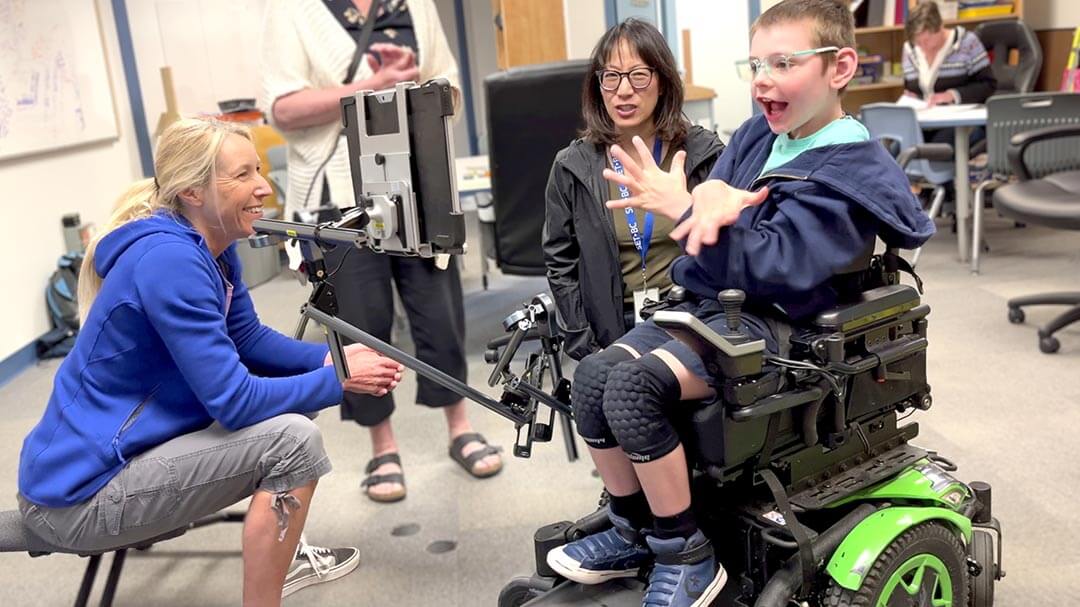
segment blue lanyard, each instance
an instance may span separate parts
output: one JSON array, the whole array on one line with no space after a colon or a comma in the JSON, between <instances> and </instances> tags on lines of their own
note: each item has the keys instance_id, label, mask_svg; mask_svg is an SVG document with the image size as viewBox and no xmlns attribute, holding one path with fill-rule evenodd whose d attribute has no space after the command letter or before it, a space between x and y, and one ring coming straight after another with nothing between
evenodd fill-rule
<instances>
[{"instance_id":1,"label":"blue lanyard","mask_svg":"<svg viewBox=\"0 0 1080 607\"><path fill-rule=\"evenodd\" d=\"M643 281L645 276L647 254L650 244L653 227L653 215L649 212L645 212L644 227L644 234L639 229L634 208L626 207L625 214L629 231L635 247L639 251L642 262L642 269ZM661 157L663 141L657 136L652 150L654 159L658 166L661 162ZM621 163L612 155L611 160L613 169L620 175L624 175L624 169ZM631 198L631 193L626 186L619 184L618 188L621 200Z\"/></svg>"}]
</instances>

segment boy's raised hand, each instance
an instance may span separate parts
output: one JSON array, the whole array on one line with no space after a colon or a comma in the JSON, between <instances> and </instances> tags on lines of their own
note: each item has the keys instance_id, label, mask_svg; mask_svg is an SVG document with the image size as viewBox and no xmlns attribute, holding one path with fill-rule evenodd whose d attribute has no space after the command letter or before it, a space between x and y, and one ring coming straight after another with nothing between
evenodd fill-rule
<instances>
[{"instance_id":1,"label":"boy's raised hand","mask_svg":"<svg viewBox=\"0 0 1080 607\"><path fill-rule=\"evenodd\" d=\"M703 246L716 245L720 228L735 223L743 209L761 204L768 197L768 187L762 188L755 192L737 189L718 179L713 179L698 185L694 190L692 196L692 213L688 218L672 230L670 237L676 240L687 238L685 250L690 255L697 255Z\"/></svg>"},{"instance_id":2,"label":"boy's raised hand","mask_svg":"<svg viewBox=\"0 0 1080 607\"><path fill-rule=\"evenodd\" d=\"M620 174L610 169L604 169L603 177L611 182L627 187L631 194L630 198L607 201L606 206L611 209L618 209L630 207L660 214L673 219L678 219L690 207L691 198L686 186L686 179L684 171L685 151L680 151L675 154L672 160L670 171L665 172L656 164L651 152L640 137L634 136L633 142L642 164L638 165L628 154L617 145L612 145L611 154L623 165L624 174Z\"/></svg>"}]
</instances>

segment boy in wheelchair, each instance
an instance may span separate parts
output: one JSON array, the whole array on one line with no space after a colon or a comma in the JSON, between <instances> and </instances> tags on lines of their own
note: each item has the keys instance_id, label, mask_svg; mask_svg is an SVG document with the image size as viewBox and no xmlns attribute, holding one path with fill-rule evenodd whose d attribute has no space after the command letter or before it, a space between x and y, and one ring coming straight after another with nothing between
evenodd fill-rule
<instances>
[{"instance_id":1,"label":"boy in wheelchair","mask_svg":"<svg viewBox=\"0 0 1080 607\"><path fill-rule=\"evenodd\" d=\"M688 312L719 333L726 333L727 321L717 295L724 289L741 289L747 296L740 316L747 335L764 340L769 353L785 353L790 332L819 313L856 295L835 278L863 259L879 237L892 247L913 248L928 240L934 229L910 192L906 175L858 122L843 113L839 99L857 66L852 14L840 0L785 0L762 14L751 29L751 58L737 65L752 83L752 95L762 112L739 127L706 182L688 194L678 154L668 174L656 167L640 139L635 140L642 166L615 145L610 152L626 167L623 176L607 170L604 177L630 189L633 197L608 203L609 208L635 207L681 220L672 237L681 238L687 254L672 265L673 282L685 288L687 298L673 309ZM672 420L685 416L690 402L714 396L717 379L706 368L704 349L692 340L679 341L651 320L639 325L609 348L584 359L575 372L572 393L574 418L609 494L611 528L549 551L547 564L564 577L586 585L636 575L644 566L653 565L643 606L706 606L721 592L727 576L692 513L687 457Z\"/></svg>"}]
</instances>

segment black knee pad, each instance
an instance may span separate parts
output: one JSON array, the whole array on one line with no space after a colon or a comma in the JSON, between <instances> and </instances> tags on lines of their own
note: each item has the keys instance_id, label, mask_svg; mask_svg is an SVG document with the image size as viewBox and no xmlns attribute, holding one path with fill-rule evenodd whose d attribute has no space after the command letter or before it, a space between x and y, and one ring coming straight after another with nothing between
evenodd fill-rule
<instances>
[{"instance_id":1,"label":"black knee pad","mask_svg":"<svg viewBox=\"0 0 1080 607\"><path fill-rule=\"evenodd\" d=\"M648 462L668 454L678 446L679 439L672 424L664 412L664 407L679 401L681 391L676 376L660 358L651 353L635 360L618 364L609 374L605 390L603 410L609 427L616 440L633 462Z\"/></svg>"},{"instance_id":2,"label":"black knee pad","mask_svg":"<svg viewBox=\"0 0 1080 607\"><path fill-rule=\"evenodd\" d=\"M571 391L571 401L578 433L591 447L601 449L614 448L618 446L604 416L603 409L604 388L610 371L616 364L633 359L633 354L621 347L610 347L581 359L575 371Z\"/></svg>"}]
</instances>

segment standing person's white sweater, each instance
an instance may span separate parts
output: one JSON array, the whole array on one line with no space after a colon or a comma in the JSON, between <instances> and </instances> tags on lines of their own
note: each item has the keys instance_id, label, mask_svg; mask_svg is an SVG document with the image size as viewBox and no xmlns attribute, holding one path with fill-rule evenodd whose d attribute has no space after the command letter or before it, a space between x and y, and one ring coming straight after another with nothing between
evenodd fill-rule
<instances>
[{"instance_id":1,"label":"standing person's white sweater","mask_svg":"<svg viewBox=\"0 0 1080 607\"><path fill-rule=\"evenodd\" d=\"M334 147L340 132L340 118L320 125L290 129L278 123L273 110L274 103L280 98L300 90L341 87L356 49L354 39L341 25L322 0L269 0L265 16L262 49L262 87L259 104L269 121L283 133L288 142L288 182L285 205L285 219L291 219L294 211L318 205L321 199L324 181L316 172L334 149L333 156L326 164L325 173L330 189L330 200L342 207L355 204L344 140ZM458 68L450 49L433 0L408 0L418 47L420 83L441 77L447 79L456 91L460 91ZM363 83L374 75L368 61L361 61L352 82Z\"/></svg>"},{"instance_id":2,"label":"standing person's white sweater","mask_svg":"<svg viewBox=\"0 0 1080 607\"><path fill-rule=\"evenodd\" d=\"M295 210L315 208L328 200L340 206L354 205L351 173L341 132L340 99L363 89L384 90L400 82L445 79L455 88L455 104L460 97L457 68L432 0L269 0L264 39L264 72L263 108L289 142L286 218L291 219ZM463 382L467 381L464 304L458 265L437 266L433 259L380 255L369 250L339 247L325 253L327 266L334 268L339 318L387 343L391 342L396 289L409 320L416 358ZM345 395L338 409L343 420L353 421L371 434L372 450L359 488L373 501L386 503L406 498L404 471L391 421L395 405L392 395ZM486 478L498 473L503 464L498 449L473 430L466 411L466 404L459 394L421 376L417 381L415 404L442 410L446 420L449 457L475 478ZM349 84L343 84L359 43L366 54Z\"/></svg>"}]
</instances>

